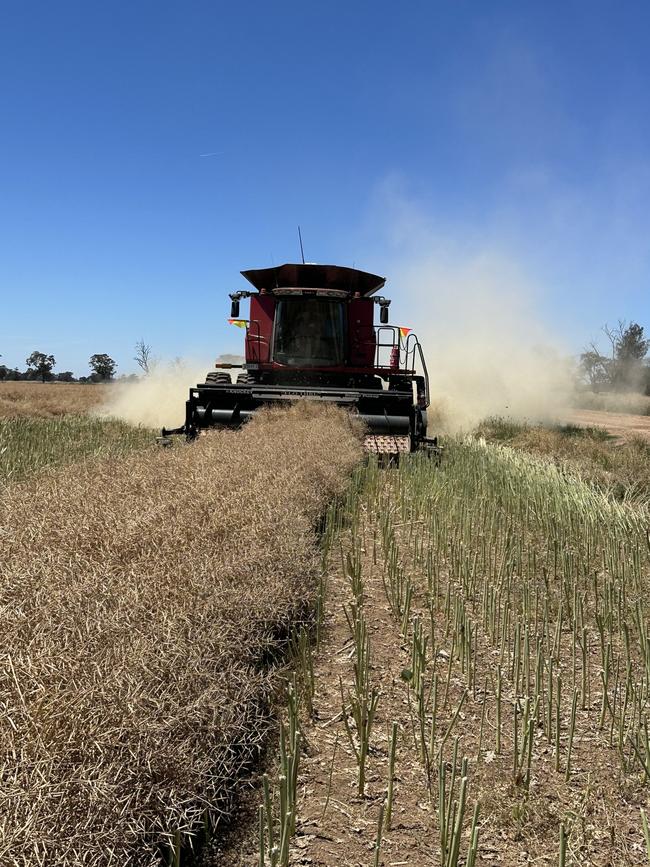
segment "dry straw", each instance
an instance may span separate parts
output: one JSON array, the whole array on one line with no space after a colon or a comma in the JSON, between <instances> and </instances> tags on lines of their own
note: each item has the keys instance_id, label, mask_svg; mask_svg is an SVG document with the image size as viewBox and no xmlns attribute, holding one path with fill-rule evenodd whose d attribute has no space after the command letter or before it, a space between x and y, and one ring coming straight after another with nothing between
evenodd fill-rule
<instances>
[{"instance_id":1,"label":"dry straw","mask_svg":"<svg viewBox=\"0 0 650 867\"><path fill-rule=\"evenodd\" d=\"M228 811L234 780L256 751L264 732L264 706L273 675L268 663L291 622L301 618L318 589L318 563L314 527L328 500L343 488L348 473L361 456L360 442L346 414L307 405L262 413L240 433L217 432L192 445L54 471L31 481L9 487L5 493L0 541L0 705L3 771L1 784L0 860L3 865L156 864L166 843L191 841L191 832L208 818L213 822Z\"/></svg>"},{"instance_id":2,"label":"dry straw","mask_svg":"<svg viewBox=\"0 0 650 867\"><path fill-rule=\"evenodd\" d=\"M79 384L28 382L2 382L0 386L0 418L53 418L68 415L78 415L83 414L105 402L113 386L101 384Z\"/></svg>"}]
</instances>

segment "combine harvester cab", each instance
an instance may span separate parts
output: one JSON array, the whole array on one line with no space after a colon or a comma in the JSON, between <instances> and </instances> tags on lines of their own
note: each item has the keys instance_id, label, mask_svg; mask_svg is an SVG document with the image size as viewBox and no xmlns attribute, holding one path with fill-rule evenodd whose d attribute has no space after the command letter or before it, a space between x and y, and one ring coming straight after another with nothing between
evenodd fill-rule
<instances>
[{"instance_id":1,"label":"combine harvester cab","mask_svg":"<svg viewBox=\"0 0 650 867\"><path fill-rule=\"evenodd\" d=\"M422 449L438 455L437 439L427 439L428 375L421 345L412 330L388 325L389 299L376 294L385 285L385 278L343 266L308 264L286 264L275 267L241 272L255 290L232 292L231 322L246 328L244 365L217 364L203 382L190 389L184 426L162 431L163 441L171 434L185 434L190 440L211 426L240 426L262 406L305 399L331 402L358 414L367 427L365 444L368 451L391 456ZM250 298L249 320L239 319L241 299ZM380 308L379 325L374 324L375 304ZM243 370L233 383L231 369Z\"/></svg>"}]
</instances>

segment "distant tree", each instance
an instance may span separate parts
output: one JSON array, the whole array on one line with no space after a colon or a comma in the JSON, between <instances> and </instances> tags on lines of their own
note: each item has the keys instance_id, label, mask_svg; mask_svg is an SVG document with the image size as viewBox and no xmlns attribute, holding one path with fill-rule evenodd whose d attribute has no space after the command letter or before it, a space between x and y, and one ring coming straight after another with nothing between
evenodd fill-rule
<instances>
[{"instance_id":1,"label":"distant tree","mask_svg":"<svg viewBox=\"0 0 650 867\"><path fill-rule=\"evenodd\" d=\"M56 363L53 355L49 355L35 350L26 360L28 368L34 378L40 377L43 382L51 378L52 370Z\"/></svg>"},{"instance_id":2,"label":"distant tree","mask_svg":"<svg viewBox=\"0 0 650 867\"><path fill-rule=\"evenodd\" d=\"M116 362L106 353L92 355L89 361L89 366L93 372L91 378L95 381L110 381L113 377L117 368Z\"/></svg>"},{"instance_id":3,"label":"distant tree","mask_svg":"<svg viewBox=\"0 0 650 867\"><path fill-rule=\"evenodd\" d=\"M135 343L135 354L134 359L143 371L145 375L149 375L155 364L155 360L152 355L152 349L150 345L145 343L143 338Z\"/></svg>"},{"instance_id":4,"label":"distant tree","mask_svg":"<svg viewBox=\"0 0 650 867\"><path fill-rule=\"evenodd\" d=\"M620 320L614 329L606 325L604 331L610 341L612 349L612 369L611 380L613 385L618 388L641 388L644 376L644 368L643 361L650 348L650 339L644 338L644 327L635 322L627 324L624 320Z\"/></svg>"},{"instance_id":5,"label":"distant tree","mask_svg":"<svg viewBox=\"0 0 650 867\"><path fill-rule=\"evenodd\" d=\"M0 366L0 381L5 381L8 377L9 371L10 373L9 369L6 365L2 364Z\"/></svg>"},{"instance_id":6,"label":"distant tree","mask_svg":"<svg viewBox=\"0 0 650 867\"><path fill-rule=\"evenodd\" d=\"M62 382L74 382L75 380L74 375L72 371L61 371L56 376L56 380Z\"/></svg>"},{"instance_id":7,"label":"distant tree","mask_svg":"<svg viewBox=\"0 0 650 867\"><path fill-rule=\"evenodd\" d=\"M644 338L644 327L636 323L632 323L622 330L616 344L616 356L619 361L639 361L645 358L650 348L650 339Z\"/></svg>"}]
</instances>

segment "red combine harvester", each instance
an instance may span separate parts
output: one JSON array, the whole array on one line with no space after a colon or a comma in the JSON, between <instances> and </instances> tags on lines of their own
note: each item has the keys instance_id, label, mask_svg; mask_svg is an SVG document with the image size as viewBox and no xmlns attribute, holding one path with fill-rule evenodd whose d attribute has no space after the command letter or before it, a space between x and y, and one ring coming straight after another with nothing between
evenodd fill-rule
<instances>
[{"instance_id":1,"label":"red combine harvester","mask_svg":"<svg viewBox=\"0 0 650 867\"><path fill-rule=\"evenodd\" d=\"M191 439L210 426L239 426L264 405L306 399L330 402L357 412L367 427L365 442L368 451L391 455L423 449L438 453L437 440L426 437L429 390L425 360L417 337L408 329L387 325L390 300L376 294L385 285L385 278L351 268L332 265L286 264L275 267L241 272L255 290L232 292L231 321L246 328L244 365L217 364L204 381L190 390L183 427L162 431L163 439L171 434L184 434ZM241 298L250 298L249 320L239 320ZM379 305L380 325L374 325L374 305ZM237 367L245 369L232 382L230 370Z\"/></svg>"}]
</instances>

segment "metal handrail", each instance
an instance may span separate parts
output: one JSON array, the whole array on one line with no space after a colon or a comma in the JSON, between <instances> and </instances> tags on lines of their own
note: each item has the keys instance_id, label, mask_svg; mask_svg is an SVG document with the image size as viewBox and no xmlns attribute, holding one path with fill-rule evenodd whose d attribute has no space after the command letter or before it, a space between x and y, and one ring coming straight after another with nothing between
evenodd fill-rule
<instances>
[{"instance_id":1,"label":"metal handrail","mask_svg":"<svg viewBox=\"0 0 650 867\"><path fill-rule=\"evenodd\" d=\"M429 377L425 359L421 344L416 337L417 343L417 348L419 352L419 357L423 372L425 388L425 401L426 399L425 407L429 407L430 403Z\"/></svg>"},{"instance_id":2,"label":"metal handrail","mask_svg":"<svg viewBox=\"0 0 650 867\"><path fill-rule=\"evenodd\" d=\"M246 342L251 339L255 348L254 354L256 356L254 360L255 362L260 363L261 357L261 343L266 339L262 337L258 320L247 320L246 337ZM255 326L256 329L256 333L251 334L251 326Z\"/></svg>"}]
</instances>

